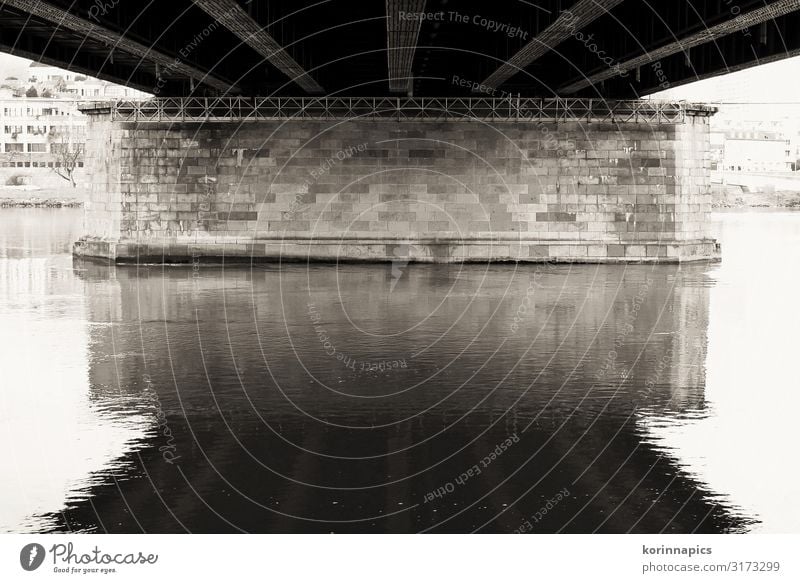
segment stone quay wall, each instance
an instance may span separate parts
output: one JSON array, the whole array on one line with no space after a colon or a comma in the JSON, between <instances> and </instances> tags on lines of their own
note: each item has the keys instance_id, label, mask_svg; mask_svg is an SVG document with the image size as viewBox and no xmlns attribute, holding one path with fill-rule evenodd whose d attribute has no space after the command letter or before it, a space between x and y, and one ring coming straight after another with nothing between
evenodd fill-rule
<instances>
[{"instance_id":1,"label":"stone quay wall","mask_svg":"<svg viewBox=\"0 0 800 583\"><path fill-rule=\"evenodd\" d=\"M118 262L181 262L198 260L336 260L457 262L462 261L669 262L719 258L719 245L709 236L710 182L708 110L689 113L677 123L620 122L347 119L315 120L119 121L105 109L91 110L86 153L92 200L86 205L86 235L74 245L75 254L106 258Z\"/></svg>"}]
</instances>

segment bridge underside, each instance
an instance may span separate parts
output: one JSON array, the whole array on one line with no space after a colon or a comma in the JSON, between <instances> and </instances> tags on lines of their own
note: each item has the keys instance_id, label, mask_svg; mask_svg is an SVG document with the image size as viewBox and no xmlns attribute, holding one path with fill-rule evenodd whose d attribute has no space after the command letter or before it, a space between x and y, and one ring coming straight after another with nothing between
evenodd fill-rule
<instances>
[{"instance_id":1,"label":"bridge underside","mask_svg":"<svg viewBox=\"0 0 800 583\"><path fill-rule=\"evenodd\" d=\"M800 0L679 0L655 3L636 0L557 0L478 2L435 0L392 0L354 3L349 0L171 0L167 2L123 2L92 0L7 0L0 5L0 49L165 96L214 95L367 95L464 96L477 93L501 97L507 92L524 96L576 95L631 98L664 88L794 55L800 51Z\"/></svg>"}]
</instances>

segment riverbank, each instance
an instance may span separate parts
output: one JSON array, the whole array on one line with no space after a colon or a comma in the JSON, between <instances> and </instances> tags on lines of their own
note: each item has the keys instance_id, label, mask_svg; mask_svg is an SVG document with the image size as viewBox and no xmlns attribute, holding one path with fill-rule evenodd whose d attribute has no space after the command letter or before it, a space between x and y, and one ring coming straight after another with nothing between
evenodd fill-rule
<instances>
[{"instance_id":1,"label":"riverbank","mask_svg":"<svg viewBox=\"0 0 800 583\"><path fill-rule=\"evenodd\" d=\"M74 199L48 198L42 199L35 197L31 197L24 199L13 199L0 197L0 208L78 208L83 206L83 202Z\"/></svg>"},{"instance_id":2,"label":"riverbank","mask_svg":"<svg viewBox=\"0 0 800 583\"><path fill-rule=\"evenodd\" d=\"M768 208L783 209L800 208L800 191L782 191L778 190L770 192L749 192L741 187L728 185L724 190L718 185L714 185L712 192L712 208L716 209L731 208L736 209L759 208Z\"/></svg>"},{"instance_id":3,"label":"riverbank","mask_svg":"<svg viewBox=\"0 0 800 583\"><path fill-rule=\"evenodd\" d=\"M0 208L81 208L86 198L86 191L81 188L51 188L9 187L0 187Z\"/></svg>"}]
</instances>

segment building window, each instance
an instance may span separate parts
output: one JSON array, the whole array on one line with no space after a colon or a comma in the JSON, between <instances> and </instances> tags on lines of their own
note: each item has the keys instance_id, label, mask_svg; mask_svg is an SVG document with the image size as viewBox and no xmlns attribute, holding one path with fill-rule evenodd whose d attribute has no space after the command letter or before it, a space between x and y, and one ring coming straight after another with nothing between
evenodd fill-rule
<instances>
[{"instance_id":1,"label":"building window","mask_svg":"<svg viewBox=\"0 0 800 583\"><path fill-rule=\"evenodd\" d=\"M23 152L24 150L24 144L16 143L6 143L5 146L5 152Z\"/></svg>"},{"instance_id":2,"label":"building window","mask_svg":"<svg viewBox=\"0 0 800 583\"><path fill-rule=\"evenodd\" d=\"M47 145L44 143L29 143L27 152L38 153L42 153L47 152Z\"/></svg>"}]
</instances>

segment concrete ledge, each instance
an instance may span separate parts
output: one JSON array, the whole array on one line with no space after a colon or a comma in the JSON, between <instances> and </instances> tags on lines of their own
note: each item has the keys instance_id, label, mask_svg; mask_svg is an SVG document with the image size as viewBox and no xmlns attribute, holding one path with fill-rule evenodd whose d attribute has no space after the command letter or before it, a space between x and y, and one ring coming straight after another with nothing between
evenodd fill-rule
<instances>
[{"instance_id":1,"label":"concrete ledge","mask_svg":"<svg viewBox=\"0 0 800 583\"><path fill-rule=\"evenodd\" d=\"M496 262L611 263L675 263L691 261L718 261L721 256L720 245L714 240L609 242L609 241L517 239L495 237L462 239L456 238L340 238L279 237L254 239L247 241L239 239L217 239L202 241L178 238L147 241L102 239L85 237L74 243L73 252L76 256L109 260L115 263L151 264L272 262L281 261L346 262L425 262L429 263Z\"/></svg>"}]
</instances>

